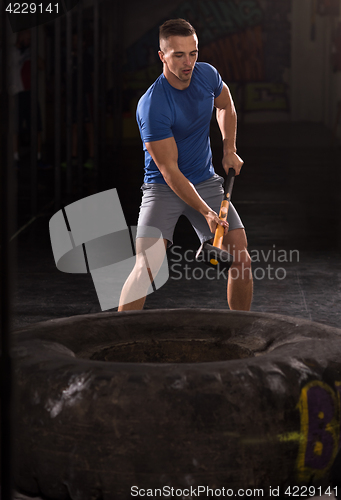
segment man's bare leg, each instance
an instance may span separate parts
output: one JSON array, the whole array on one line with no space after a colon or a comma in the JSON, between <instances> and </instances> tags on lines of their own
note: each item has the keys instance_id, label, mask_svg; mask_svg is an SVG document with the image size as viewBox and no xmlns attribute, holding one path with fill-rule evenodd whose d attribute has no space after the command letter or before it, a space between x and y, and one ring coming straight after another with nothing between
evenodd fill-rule
<instances>
[{"instance_id":1,"label":"man's bare leg","mask_svg":"<svg viewBox=\"0 0 341 500\"><path fill-rule=\"evenodd\" d=\"M230 268L227 287L227 300L231 310L237 310L250 311L253 292L253 283L251 267L251 259L247 249L247 240L245 230L241 228L229 231L223 241L223 249L228 251L234 258L234 262Z\"/></svg>"},{"instance_id":2,"label":"man's bare leg","mask_svg":"<svg viewBox=\"0 0 341 500\"><path fill-rule=\"evenodd\" d=\"M154 238L136 238L136 262L132 271L126 281L122 289L119 304L118 311L142 310L145 302L148 289L153 280L153 276L155 277L162 264L164 256L164 252L160 252L160 248L153 252L152 253L148 252L149 258L148 260L145 252L153 246L155 247L158 240ZM165 248L167 248L167 240L163 238ZM137 299L133 300L131 299L136 297L139 297Z\"/></svg>"}]
</instances>

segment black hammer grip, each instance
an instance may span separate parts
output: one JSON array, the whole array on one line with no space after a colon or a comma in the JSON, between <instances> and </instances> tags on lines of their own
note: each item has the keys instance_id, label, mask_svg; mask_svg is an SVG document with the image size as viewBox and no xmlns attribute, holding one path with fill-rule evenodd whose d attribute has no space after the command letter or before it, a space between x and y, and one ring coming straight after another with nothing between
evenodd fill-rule
<instances>
[{"instance_id":1,"label":"black hammer grip","mask_svg":"<svg viewBox=\"0 0 341 500\"><path fill-rule=\"evenodd\" d=\"M232 168L229 168L228 174L225 181L224 194L224 198L226 198L229 202L231 197L234 182L235 176L235 169L231 167Z\"/></svg>"}]
</instances>

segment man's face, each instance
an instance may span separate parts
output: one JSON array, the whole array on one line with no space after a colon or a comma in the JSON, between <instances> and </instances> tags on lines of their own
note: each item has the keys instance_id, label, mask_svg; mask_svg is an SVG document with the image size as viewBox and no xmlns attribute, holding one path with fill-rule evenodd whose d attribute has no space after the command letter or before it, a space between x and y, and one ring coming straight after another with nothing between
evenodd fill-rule
<instances>
[{"instance_id":1,"label":"man's face","mask_svg":"<svg viewBox=\"0 0 341 500\"><path fill-rule=\"evenodd\" d=\"M172 36L165 40L160 40L160 47L159 56L164 65L164 74L170 84L176 88L181 90L189 86L194 66L198 56L198 39L196 35L189 36Z\"/></svg>"}]
</instances>

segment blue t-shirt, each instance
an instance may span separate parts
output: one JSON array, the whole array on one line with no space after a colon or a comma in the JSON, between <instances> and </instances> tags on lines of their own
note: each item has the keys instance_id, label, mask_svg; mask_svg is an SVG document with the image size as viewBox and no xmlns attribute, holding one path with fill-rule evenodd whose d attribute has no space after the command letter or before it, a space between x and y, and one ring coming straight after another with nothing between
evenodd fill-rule
<instances>
[{"instance_id":1,"label":"blue t-shirt","mask_svg":"<svg viewBox=\"0 0 341 500\"><path fill-rule=\"evenodd\" d=\"M210 125L214 104L214 99L220 95L223 85L221 77L216 69L208 63L196 63L194 68L189 86L182 91L171 86L163 74L159 77L140 99L137 107L136 116L143 144L145 155L145 170L144 183L166 183L162 175L145 146L145 142L151 142L174 137L178 150L178 165L180 170L191 183L196 184L210 178L214 173L209 135Z\"/></svg>"}]
</instances>

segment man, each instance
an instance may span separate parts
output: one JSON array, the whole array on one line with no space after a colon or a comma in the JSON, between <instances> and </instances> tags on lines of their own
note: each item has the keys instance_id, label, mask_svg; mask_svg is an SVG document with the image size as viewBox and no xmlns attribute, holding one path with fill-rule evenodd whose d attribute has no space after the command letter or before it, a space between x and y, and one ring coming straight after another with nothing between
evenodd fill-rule
<instances>
[{"instance_id":1,"label":"man","mask_svg":"<svg viewBox=\"0 0 341 500\"><path fill-rule=\"evenodd\" d=\"M227 300L231 310L250 310L252 298L251 260L247 250L247 242L244 227L234 207L230 204L227 223L220 220L217 214L223 197L222 178L214 172L209 136L209 130L213 107L217 109L217 119L223 141L223 165L226 175L231 167L239 175L243 162L236 152L236 113L230 93L216 69L206 63L197 63L198 51L198 38L192 25L183 19L174 19L165 22L160 28L160 45L159 56L163 64L163 72L160 76L141 98L137 108L137 119L145 153L145 174L136 243L137 258L135 267L123 287L118 311L142 309L146 298L140 294L146 287L145 270L146 264L145 251L157 240L143 229L147 226L158 228L162 233L165 246L172 244L174 226L182 213L187 216L202 242L213 238L218 223L224 226L223 248L234 256L234 262L230 269L227 291ZM148 269L151 281L154 274ZM133 293L138 288L140 295ZM147 268L152 267L149 261Z\"/></svg>"}]
</instances>

